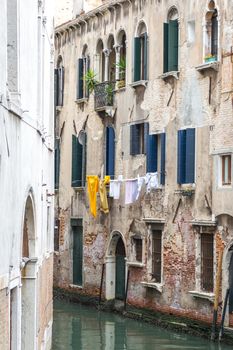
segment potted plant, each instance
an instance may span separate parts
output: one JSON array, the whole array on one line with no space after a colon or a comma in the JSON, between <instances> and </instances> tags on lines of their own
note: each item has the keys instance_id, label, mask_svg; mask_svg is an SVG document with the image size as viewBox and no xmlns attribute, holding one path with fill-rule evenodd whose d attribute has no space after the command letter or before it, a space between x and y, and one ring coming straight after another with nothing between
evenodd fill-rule
<instances>
[{"instance_id":1,"label":"potted plant","mask_svg":"<svg viewBox=\"0 0 233 350\"><path fill-rule=\"evenodd\" d=\"M213 62L215 62L217 59L216 55L209 54L205 56L204 59L206 63Z\"/></svg>"},{"instance_id":2,"label":"potted plant","mask_svg":"<svg viewBox=\"0 0 233 350\"><path fill-rule=\"evenodd\" d=\"M193 188L189 187L185 188L181 190L181 194L182 196L191 197L194 193L195 192Z\"/></svg>"},{"instance_id":3,"label":"potted plant","mask_svg":"<svg viewBox=\"0 0 233 350\"><path fill-rule=\"evenodd\" d=\"M116 67L120 68L119 69L119 78L120 78L118 82L117 83L117 88L119 89L123 87L125 87L125 79L126 65L126 61L125 57L122 57L118 63L116 63Z\"/></svg>"},{"instance_id":4,"label":"potted plant","mask_svg":"<svg viewBox=\"0 0 233 350\"><path fill-rule=\"evenodd\" d=\"M89 69L84 76L83 79L86 83L86 87L87 87L89 93L92 93L93 92L95 87L98 83L98 81L96 79L96 75L93 70Z\"/></svg>"},{"instance_id":5,"label":"potted plant","mask_svg":"<svg viewBox=\"0 0 233 350\"><path fill-rule=\"evenodd\" d=\"M112 106L113 102L113 88L112 84L108 84L108 86L107 84L105 88L106 98L106 105L108 106Z\"/></svg>"}]
</instances>

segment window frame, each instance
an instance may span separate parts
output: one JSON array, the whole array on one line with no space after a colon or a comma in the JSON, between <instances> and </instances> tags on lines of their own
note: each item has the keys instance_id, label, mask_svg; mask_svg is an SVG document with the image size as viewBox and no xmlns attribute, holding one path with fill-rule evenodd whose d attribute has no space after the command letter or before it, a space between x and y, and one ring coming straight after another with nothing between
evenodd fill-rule
<instances>
[{"instance_id":1,"label":"window frame","mask_svg":"<svg viewBox=\"0 0 233 350\"><path fill-rule=\"evenodd\" d=\"M151 278L151 282L156 284L161 285L163 280L163 230L160 228L156 228L156 227L151 229L151 267L150 272ZM158 280L156 280L155 271L156 270L155 263L155 259L154 255L155 251L154 252L155 248L154 246L155 242L154 238L159 232L160 238L160 252L156 252L159 253L160 253L160 267L159 276Z\"/></svg>"},{"instance_id":2,"label":"window frame","mask_svg":"<svg viewBox=\"0 0 233 350\"><path fill-rule=\"evenodd\" d=\"M220 156L221 178L221 186L224 187L228 186L232 186L232 155L230 154L225 154ZM224 181L226 177L225 168L226 163L226 159L229 159L228 164L228 181L226 182Z\"/></svg>"},{"instance_id":3,"label":"window frame","mask_svg":"<svg viewBox=\"0 0 233 350\"><path fill-rule=\"evenodd\" d=\"M185 129L181 129L177 131L177 183L180 185L191 185L195 184L196 180L196 173L197 165L196 167L197 157L197 129L195 128L189 128ZM187 176L187 171L190 167L187 163L187 148L188 148L187 144L189 145L189 155L191 158L192 154L192 148L191 146L193 146L194 153L193 158L193 164L191 164L193 167L193 182L188 181L188 178L192 175L188 174ZM187 141L187 133L191 135L188 136L194 137L194 141L193 145L191 145L190 139L189 142L188 144ZM185 149L181 147L184 141L185 143ZM193 135L191 134L194 133ZM180 134L180 139L179 137Z\"/></svg>"},{"instance_id":4,"label":"window frame","mask_svg":"<svg viewBox=\"0 0 233 350\"><path fill-rule=\"evenodd\" d=\"M213 293L214 289L214 233L202 232L200 238L200 243L201 247L200 251L201 257L201 274L200 283L201 291L208 293ZM206 246L211 243L212 245L212 255L210 256L205 255L205 257L203 256L204 254L204 243L205 243L207 242ZM211 270L212 274L211 278L211 282L208 277L204 276L204 274L209 270ZM212 242L208 241L207 237L208 238L210 238L211 236ZM207 281L208 279L208 284L212 287L208 288L207 284ZM206 252L210 253L209 249L206 249ZM204 262L207 262L206 266L204 266ZM210 262L210 258L211 260L211 265Z\"/></svg>"}]
</instances>

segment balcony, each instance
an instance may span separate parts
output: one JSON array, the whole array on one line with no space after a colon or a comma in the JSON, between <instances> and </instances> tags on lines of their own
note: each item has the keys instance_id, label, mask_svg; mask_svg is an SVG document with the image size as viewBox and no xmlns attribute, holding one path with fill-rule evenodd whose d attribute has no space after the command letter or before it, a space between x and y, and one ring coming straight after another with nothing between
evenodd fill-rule
<instances>
[{"instance_id":1,"label":"balcony","mask_svg":"<svg viewBox=\"0 0 233 350\"><path fill-rule=\"evenodd\" d=\"M114 95L115 82L110 82L106 81L106 82L99 83L96 85L94 90L95 96L94 100L95 104L95 110L98 111L104 111L107 113L113 109Z\"/></svg>"}]
</instances>

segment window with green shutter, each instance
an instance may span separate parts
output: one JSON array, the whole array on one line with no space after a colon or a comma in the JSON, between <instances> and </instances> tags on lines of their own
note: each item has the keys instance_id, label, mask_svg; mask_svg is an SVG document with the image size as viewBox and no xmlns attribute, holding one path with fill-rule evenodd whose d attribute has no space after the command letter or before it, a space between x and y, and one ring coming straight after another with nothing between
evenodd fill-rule
<instances>
[{"instance_id":1,"label":"window with green shutter","mask_svg":"<svg viewBox=\"0 0 233 350\"><path fill-rule=\"evenodd\" d=\"M142 22L139 26L138 30L137 37L134 38L134 82L140 81L141 80L147 80L148 78L148 36L146 31L146 27L145 23Z\"/></svg>"},{"instance_id":2,"label":"window with green shutter","mask_svg":"<svg viewBox=\"0 0 233 350\"><path fill-rule=\"evenodd\" d=\"M141 123L137 124L134 124L130 126L130 155L146 154L147 142L147 136L149 132L149 123Z\"/></svg>"},{"instance_id":3,"label":"window with green shutter","mask_svg":"<svg viewBox=\"0 0 233 350\"><path fill-rule=\"evenodd\" d=\"M179 130L178 133L178 147L177 170L177 181L179 184L183 184L194 183L195 181L195 129L191 128L193 129Z\"/></svg>"},{"instance_id":4,"label":"window with green shutter","mask_svg":"<svg viewBox=\"0 0 233 350\"><path fill-rule=\"evenodd\" d=\"M168 23L164 23L164 52L163 69L164 73L172 71L177 71L178 69L178 57L179 37L178 20L176 19L174 20L169 20L169 22Z\"/></svg>"},{"instance_id":5,"label":"window with green shutter","mask_svg":"<svg viewBox=\"0 0 233 350\"><path fill-rule=\"evenodd\" d=\"M72 134L72 187L81 187L85 186L86 170L86 133L82 130L79 134L79 138Z\"/></svg>"}]
</instances>

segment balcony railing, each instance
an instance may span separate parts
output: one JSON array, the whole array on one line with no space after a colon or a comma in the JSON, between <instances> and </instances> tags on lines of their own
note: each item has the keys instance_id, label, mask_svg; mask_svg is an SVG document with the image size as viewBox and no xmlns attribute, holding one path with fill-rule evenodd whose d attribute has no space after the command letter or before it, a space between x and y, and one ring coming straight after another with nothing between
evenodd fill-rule
<instances>
[{"instance_id":1,"label":"balcony railing","mask_svg":"<svg viewBox=\"0 0 233 350\"><path fill-rule=\"evenodd\" d=\"M110 107L113 106L115 82L110 82L106 81L106 82L99 83L96 85L94 90L95 94L95 110L102 110L106 107Z\"/></svg>"}]
</instances>

